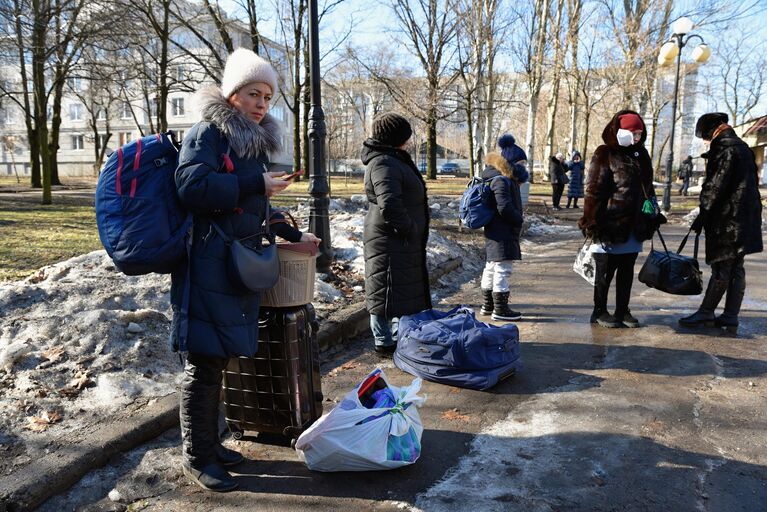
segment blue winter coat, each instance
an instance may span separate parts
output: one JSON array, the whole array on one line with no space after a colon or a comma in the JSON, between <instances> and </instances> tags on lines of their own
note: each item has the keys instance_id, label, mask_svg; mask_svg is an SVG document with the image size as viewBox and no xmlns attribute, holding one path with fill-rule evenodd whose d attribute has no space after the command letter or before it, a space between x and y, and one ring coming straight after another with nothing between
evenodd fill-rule
<instances>
[{"instance_id":1,"label":"blue winter coat","mask_svg":"<svg viewBox=\"0 0 767 512\"><path fill-rule=\"evenodd\" d=\"M211 221L215 221L229 237L242 238L261 232L267 206L262 174L267 171L268 153L279 148L276 120L267 115L259 126L234 110L219 96L209 94L201 98L209 104L203 106L203 120L192 127L183 139L176 176L176 183L180 200L194 214L189 283L188 334L185 348L192 353L218 357L253 356L257 349L260 294L240 291L232 286L227 276L227 246L211 226ZM180 310L183 300L186 274L186 265L173 274L172 301L176 310ZM277 233L296 242L302 235L296 230L283 228ZM229 173L224 165L224 155L228 147L233 169Z\"/></svg>"},{"instance_id":2,"label":"blue winter coat","mask_svg":"<svg viewBox=\"0 0 767 512\"><path fill-rule=\"evenodd\" d=\"M511 166L498 153L489 153L486 159L487 165L482 174L482 179L489 180L492 195L489 199L489 204L496 210L492 220L483 228L486 241L486 261L521 260L521 253L519 241L523 222L523 210L520 192L518 183L510 177L512 173Z\"/></svg>"},{"instance_id":3,"label":"blue winter coat","mask_svg":"<svg viewBox=\"0 0 767 512\"><path fill-rule=\"evenodd\" d=\"M585 165L582 159L579 162L569 161L566 164L570 174L570 180L568 187L567 198L582 198L584 194L584 175ZM579 152L573 152L573 159L576 154L580 156Z\"/></svg>"}]
</instances>

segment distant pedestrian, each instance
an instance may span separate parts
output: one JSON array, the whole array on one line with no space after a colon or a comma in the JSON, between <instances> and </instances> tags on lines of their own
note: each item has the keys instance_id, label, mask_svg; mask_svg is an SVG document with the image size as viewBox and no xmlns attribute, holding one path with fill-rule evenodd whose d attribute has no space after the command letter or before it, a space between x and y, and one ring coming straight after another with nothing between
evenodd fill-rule
<instances>
[{"instance_id":1,"label":"distant pedestrian","mask_svg":"<svg viewBox=\"0 0 767 512\"><path fill-rule=\"evenodd\" d=\"M682 185L679 190L679 195L687 196L691 177L692 177L693 173L693 165L692 156L688 155L686 159L682 163L679 170L678 178L682 180Z\"/></svg>"},{"instance_id":2,"label":"distant pedestrian","mask_svg":"<svg viewBox=\"0 0 767 512\"><path fill-rule=\"evenodd\" d=\"M578 199L583 197L584 191L584 173L585 165L578 151L574 151L570 161L565 164L570 174L567 197L568 197L566 208L571 208L571 201L573 201L573 208L578 209Z\"/></svg>"},{"instance_id":3,"label":"distant pedestrian","mask_svg":"<svg viewBox=\"0 0 767 512\"><path fill-rule=\"evenodd\" d=\"M605 144L597 148L590 162L583 214L578 225L592 242L589 249L593 254L596 264L594 294L594 308L589 322L606 327L639 327L639 322L630 312L629 305L634 273L634 266L638 253L642 251L643 241L651 238L659 223L666 219L657 212L657 203L652 182L653 175L652 162L644 144L647 134L644 122L636 112L629 110L622 110L613 117L601 134ZM614 316L607 311L608 291L613 278L616 274L616 304ZM653 214L643 212L644 201L650 201L655 208Z\"/></svg>"},{"instance_id":4,"label":"distant pedestrian","mask_svg":"<svg viewBox=\"0 0 767 512\"><path fill-rule=\"evenodd\" d=\"M509 279L513 269L513 261L522 259L519 241L523 220L523 209L519 186L528 180L529 174L525 167L527 158L525 152L515 144L514 138L508 134L500 137L498 141L501 153L490 152L485 159L486 166L481 176L483 180L489 180L492 195L489 200L494 212L493 218L484 228L486 255L486 263L481 280L481 288L483 296L483 305L480 312L484 315L491 315L491 319L503 321L518 320L523 314L513 310L508 306L510 294Z\"/></svg>"},{"instance_id":5,"label":"distant pedestrian","mask_svg":"<svg viewBox=\"0 0 767 512\"><path fill-rule=\"evenodd\" d=\"M561 210L560 203L564 190L565 185L568 183L568 179L566 175L567 170L564 163L564 156L562 153L558 153L554 156L550 157L549 168L549 176L552 187L552 202L554 210Z\"/></svg>"},{"instance_id":6,"label":"distant pedestrian","mask_svg":"<svg viewBox=\"0 0 767 512\"><path fill-rule=\"evenodd\" d=\"M733 333L737 333L738 317L746 286L744 263L745 255L763 251L762 229L762 207L758 185L758 172L753 152L736 134L728 122L727 113L708 113L697 119L696 136L710 143L705 172L705 178L700 195L700 211L691 227L697 234L705 229L706 252L706 262L711 265L712 273L701 305L694 314L679 320L680 325L691 327L707 325L722 327ZM716 317L714 313L725 292L727 293L723 314Z\"/></svg>"},{"instance_id":7,"label":"distant pedestrian","mask_svg":"<svg viewBox=\"0 0 767 512\"><path fill-rule=\"evenodd\" d=\"M411 125L403 116L393 113L382 113L373 120L372 136L364 141L361 158L366 167L364 178L365 193L368 200L368 210L364 223L365 294L374 340L374 351L386 356L394 352L396 345L399 317L431 308L431 298L426 259L426 245L429 233L429 213L425 182L405 148L412 135Z\"/></svg>"}]
</instances>

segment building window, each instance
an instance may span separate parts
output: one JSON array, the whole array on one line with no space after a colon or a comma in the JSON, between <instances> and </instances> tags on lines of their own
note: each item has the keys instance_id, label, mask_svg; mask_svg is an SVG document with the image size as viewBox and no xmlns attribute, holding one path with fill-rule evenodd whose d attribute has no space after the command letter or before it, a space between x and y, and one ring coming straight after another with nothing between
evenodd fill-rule
<instances>
[{"instance_id":1,"label":"building window","mask_svg":"<svg viewBox=\"0 0 767 512\"><path fill-rule=\"evenodd\" d=\"M270 110L270 114L277 119L284 122L285 120L285 111L284 107L280 106L272 106Z\"/></svg>"},{"instance_id":2,"label":"building window","mask_svg":"<svg viewBox=\"0 0 767 512\"><path fill-rule=\"evenodd\" d=\"M184 98L172 98L172 115L175 117L181 117L185 115L184 104Z\"/></svg>"},{"instance_id":3,"label":"building window","mask_svg":"<svg viewBox=\"0 0 767 512\"><path fill-rule=\"evenodd\" d=\"M122 146L132 141L132 132L120 132L119 135L119 145Z\"/></svg>"},{"instance_id":4,"label":"building window","mask_svg":"<svg viewBox=\"0 0 767 512\"><path fill-rule=\"evenodd\" d=\"M96 115L97 120L106 120L107 118L107 112L105 108L99 108L99 110L97 112L97 117Z\"/></svg>"},{"instance_id":5,"label":"building window","mask_svg":"<svg viewBox=\"0 0 767 512\"><path fill-rule=\"evenodd\" d=\"M81 91L82 87L82 81L80 77L71 77L67 79L67 83L70 89L74 91Z\"/></svg>"},{"instance_id":6,"label":"building window","mask_svg":"<svg viewBox=\"0 0 767 512\"><path fill-rule=\"evenodd\" d=\"M98 139L99 149L101 149L107 146L108 142L108 136L104 134L100 134Z\"/></svg>"},{"instance_id":7,"label":"building window","mask_svg":"<svg viewBox=\"0 0 767 512\"><path fill-rule=\"evenodd\" d=\"M73 135L71 136L72 144L72 149L75 150L83 150L84 148L84 136L82 135Z\"/></svg>"},{"instance_id":8,"label":"building window","mask_svg":"<svg viewBox=\"0 0 767 512\"><path fill-rule=\"evenodd\" d=\"M183 66L177 66L176 69L176 79L179 83L185 79L185 71Z\"/></svg>"},{"instance_id":9,"label":"building window","mask_svg":"<svg viewBox=\"0 0 767 512\"><path fill-rule=\"evenodd\" d=\"M81 121L83 118L83 105L79 103L72 103L69 110L70 116L71 121Z\"/></svg>"},{"instance_id":10,"label":"building window","mask_svg":"<svg viewBox=\"0 0 767 512\"><path fill-rule=\"evenodd\" d=\"M131 119L132 118L132 114L131 107L130 103L126 101L123 101L121 105L120 112L120 119L125 120Z\"/></svg>"},{"instance_id":11,"label":"building window","mask_svg":"<svg viewBox=\"0 0 767 512\"><path fill-rule=\"evenodd\" d=\"M9 108L5 107L0 107L0 124L7 125L13 123L13 119L12 112Z\"/></svg>"}]
</instances>

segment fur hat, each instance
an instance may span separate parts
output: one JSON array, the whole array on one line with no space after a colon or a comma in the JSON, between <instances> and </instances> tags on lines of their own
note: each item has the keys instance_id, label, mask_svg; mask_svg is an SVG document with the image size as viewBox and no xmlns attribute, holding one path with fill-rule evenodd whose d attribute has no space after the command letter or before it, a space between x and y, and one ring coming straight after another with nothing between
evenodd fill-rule
<instances>
[{"instance_id":1,"label":"fur hat","mask_svg":"<svg viewBox=\"0 0 767 512\"><path fill-rule=\"evenodd\" d=\"M516 143L514 136L510 134L505 134L500 136L497 142L498 146L502 149L513 147Z\"/></svg>"},{"instance_id":2,"label":"fur hat","mask_svg":"<svg viewBox=\"0 0 767 512\"><path fill-rule=\"evenodd\" d=\"M238 48L228 56L224 70L221 86L222 95L227 99L244 85L253 82L260 82L268 84L272 89L272 94L277 94L278 75L270 63L250 50L243 48Z\"/></svg>"},{"instance_id":3,"label":"fur hat","mask_svg":"<svg viewBox=\"0 0 767 512\"><path fill-rule=\"evenodd\" d=\"M696 137L706 140L711 140L714 131L722 124L728 122L728 114L719 112L717 113L708 113L701 116L697 121L695 131Z\"/></svg>"},{"instance_id":4,"label":"fur hat","mask_svg":"<svg viewBox=\"0 0 767 512\"><path fill-rule=\"evenodd\" d=\"M372 138L384 145L395 147L399 147L406 143L410 138L412 134L412 129L410 123L401 115L394 113L383 113L375 117L372 124Z\"/></svg>"}]
</instances>

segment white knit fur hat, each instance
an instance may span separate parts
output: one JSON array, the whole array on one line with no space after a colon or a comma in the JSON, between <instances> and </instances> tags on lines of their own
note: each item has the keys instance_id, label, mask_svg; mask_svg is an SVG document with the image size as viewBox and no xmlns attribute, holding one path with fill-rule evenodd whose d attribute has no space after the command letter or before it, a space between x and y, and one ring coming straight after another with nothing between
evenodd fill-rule
<instances>
[{"instance_id":1,"label":"white knit fur hat","mask_svg":"<svg viewBox=\"0 0 767 512\"><path fill-rule=\"evenodd\" d=\"M253 82L260 82L268 84L272 89L272 94L277 94L277 89L278 75L269 62L256 54L252 51L244 48L238 48L228 56L225 66L221 87L221 91L224 98L228 98L245 84Z\"/></svg>"}]
</instances>

